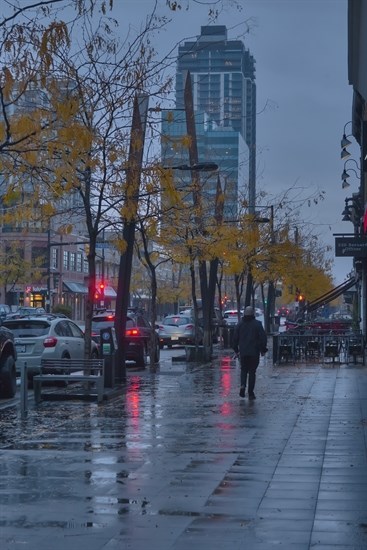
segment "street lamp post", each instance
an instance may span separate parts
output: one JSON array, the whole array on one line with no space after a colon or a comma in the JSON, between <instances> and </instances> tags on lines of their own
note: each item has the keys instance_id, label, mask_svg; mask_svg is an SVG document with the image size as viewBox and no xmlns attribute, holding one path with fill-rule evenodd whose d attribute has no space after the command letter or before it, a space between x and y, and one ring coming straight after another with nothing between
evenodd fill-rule
<instances>
[{"instance_id":1,"label":"street lamp post","mask_svg":"<svg viewBox=\"0 0 367 550\"><path fill-rule=\"evenodd\" d=\"M254 223L270 223L270 240L271 244L275 244L274 217L274 205L253 205L249 207L249 211L254 217ZM273 281L269 281L268 292L268 296L265 315L267 330L269 330L271 314L274 314L275 306L275 290ZM253 279L251 269L249 269L247 280L245 299L245 307L251 305L253 293ZM256 212L257 208L264 209L270 209L270 217L257 217Z\"/></svg>"}]
</instances>

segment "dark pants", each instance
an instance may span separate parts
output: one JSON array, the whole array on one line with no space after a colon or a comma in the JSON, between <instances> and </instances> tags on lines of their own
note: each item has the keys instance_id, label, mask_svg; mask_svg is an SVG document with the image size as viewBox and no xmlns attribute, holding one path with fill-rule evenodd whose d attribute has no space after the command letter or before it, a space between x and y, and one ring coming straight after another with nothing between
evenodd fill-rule
<instances>
[{"instance_id":1,"label":"dark pants","mask_svg":"<svg viewBox=\"0 0 367 550\"><path fill-rule=\"evenodd\" d=\"M256 370L259 364L260 356L240 356L241 372L241 386L246 387L247 377L248 374L248 391L250 395L252 392L253 394L256 380Z\"/></svg>"}]
</instances>

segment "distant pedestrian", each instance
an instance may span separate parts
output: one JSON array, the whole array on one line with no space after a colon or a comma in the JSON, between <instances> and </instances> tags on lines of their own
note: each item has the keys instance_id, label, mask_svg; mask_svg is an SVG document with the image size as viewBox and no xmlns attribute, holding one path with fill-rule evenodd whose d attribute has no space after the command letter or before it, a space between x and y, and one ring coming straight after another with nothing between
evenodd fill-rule
<instances>
[{"instance_id":1,"label":"distant pedestrian","mask_svg":"<svg viewBox=\"0 0 367 550\"><path fill-rule=\"evenodd\" d=\"M233 348L236 354L239 358L241 367L240 396L245 397L246 384L248 374L248 393L250 399L256 399L254 392L256 377L256 370L259 364L260 354L263 356L267 351L267 337L261 321L255 319L254 310L251 306L245 308L243 317L236 327L233 338Z\"/></svg>"}]
</instances>

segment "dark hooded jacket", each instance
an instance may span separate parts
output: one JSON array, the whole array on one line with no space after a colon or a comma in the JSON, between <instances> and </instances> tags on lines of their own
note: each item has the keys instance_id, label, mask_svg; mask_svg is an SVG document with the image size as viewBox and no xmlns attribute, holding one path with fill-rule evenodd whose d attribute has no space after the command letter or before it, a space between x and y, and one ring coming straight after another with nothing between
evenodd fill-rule
<instances>
[{"instance_id":1,"label":"dark hooded jacket","mask_svg":"<svg viewBox=\"0 0 367 550\"><path fill-rule=\"evenodd\" d=\"M240 352L240 356L257 356L267 351L267 337L265 331L261 322L257 320L252 316L244 316L235 328L233 339L233 348L236 353Z\"/></svg>"}]
</instances>

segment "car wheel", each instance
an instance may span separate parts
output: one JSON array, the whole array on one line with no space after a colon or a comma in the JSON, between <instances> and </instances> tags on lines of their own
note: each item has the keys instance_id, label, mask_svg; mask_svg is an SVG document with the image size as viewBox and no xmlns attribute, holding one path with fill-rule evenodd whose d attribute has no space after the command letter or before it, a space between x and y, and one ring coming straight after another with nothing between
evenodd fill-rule
<instances>
[{"instance_id":1,"label":"car wheel","mask_svg":"<svg viewBox=\"0 0 367 550\"><path fill-rule=\"evenodd\" d=\"M0 388L0 397L10 398L14 397L16 393L16 371L14 358L11 355L2 359L0 365L0 375L1 379Z\"/></svg>"},{"instance_id":2,"label":"car wheel","mask_svg":"<svg viewBox=\"0 0 367 550\"><path fill-rule=\"evenodd\" d=\"M141 347L139 351L139 355L136 361L136 367L142 369L146 368L148 361L148 353L147 346L145 342L143 342Z\"/></svg>"}]
</instances>

